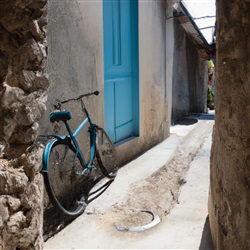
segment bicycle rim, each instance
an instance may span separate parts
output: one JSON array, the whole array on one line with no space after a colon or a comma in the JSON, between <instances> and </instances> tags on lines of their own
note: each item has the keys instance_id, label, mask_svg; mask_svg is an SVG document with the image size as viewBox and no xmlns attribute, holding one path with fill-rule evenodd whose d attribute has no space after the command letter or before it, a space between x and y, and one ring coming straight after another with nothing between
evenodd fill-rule
<instances>
[{"instance_id":1,"label":"bicycle rim","mask_svg":"<svg viewBox=\"0 0 250 250\"><path fill-rule=\"evenodd\" d=\"M114 179L116 176L117 171L112 169L112 171L110 171L106 168L105 167L102 161L99 151L96 148L96 159L99 167L101 171L104 176L110 179Z\"/></svg>"},{"instance_id":2,"label":"bicycle rim","mask_svg":"<svg viewBox=\"0 0 250 250\"><path fill-rule=\"evenodd\" d=\"M44 176L45 186L50 199L53 205L58 208L60 212L69 216L77 216L83 213L86 207L86 200L85 198L88 192L88 180L86 180L86 177L81 176L82 167L79 155L76 156L74 148L67 145L62 142L57 141L52 147L50 153L49 157L49 161L48 172L44 172Z\"/></svg>"}]
</instances>

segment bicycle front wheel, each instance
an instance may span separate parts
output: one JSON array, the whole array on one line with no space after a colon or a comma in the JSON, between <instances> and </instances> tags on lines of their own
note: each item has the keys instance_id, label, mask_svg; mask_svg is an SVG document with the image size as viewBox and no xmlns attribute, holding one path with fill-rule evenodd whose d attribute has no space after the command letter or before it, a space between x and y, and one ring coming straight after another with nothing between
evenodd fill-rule
<instances>
[{"instance_id":1,"label":"bicycle front wheel","mask_svg":"<svg viewBox=\"0 0 250 250\"><path fill-rule=\"evenodd\" d=\"M88 192L88 181L84 180L85 177L81 176L81 172L83 168L79 154L76 154L76 151L72 144L69 144L63 141L55 141L52 146L49 152L48 159L48 167L47 171L44 171L44 181L47 193L53 205L57 208L64 214L71 216L77 216L83 213L86 207L86 196Z\"/></svg>"}]
</instances>

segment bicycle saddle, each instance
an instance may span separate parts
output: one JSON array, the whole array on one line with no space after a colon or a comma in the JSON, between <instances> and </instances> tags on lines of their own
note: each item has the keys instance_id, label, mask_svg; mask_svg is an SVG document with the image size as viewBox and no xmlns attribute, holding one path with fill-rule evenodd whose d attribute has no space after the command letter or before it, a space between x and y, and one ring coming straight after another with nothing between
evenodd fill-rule
<instances>
[{"instance_id":1,"label":"bicycle saddle","mask_svg":"<svg viewBox=\"0 0 250 250\"><path fill-rule=\"evenodd\" d=\"M53 122L60 120L65 121L70 120L72 117L70 112L69 111L65 111L66 110L62 111L55 111L50 114L50 121Z\"/></svg>"}]
</instances>

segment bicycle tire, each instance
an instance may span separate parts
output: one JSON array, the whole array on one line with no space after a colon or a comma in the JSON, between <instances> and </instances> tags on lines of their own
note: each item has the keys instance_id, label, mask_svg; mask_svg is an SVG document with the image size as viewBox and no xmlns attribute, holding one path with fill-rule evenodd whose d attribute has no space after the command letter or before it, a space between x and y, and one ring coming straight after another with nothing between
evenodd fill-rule
<instances>
[{"instance_id":1,"label":"bicycle tire","mask_svg":"<svg viewBox=\"0 0 250 250\"><path fill-rule=\"evenodd\" d=\"M114 144L106 132L102 127L97 126L96 129L97 133L96 142L95 157L99 166L99 168L104 176L110 179L114 179L116 176L118 169L117 163L116 160L116 152Z\"/></svg>"},{"instance_id":2,"label":"bicycle tire","mask_svg":"<svg viewBox=\"0 0 250 250\"><path fill-rule=\"evenodd\" d=\"M110 173L105 167L101 159L101 157L99 152L96 148L96 154L95 156L100 169L103 175L109 179L115 179L117 173L117 169L112 169Z\"/></svg>"},{"instance_id":3,"label":"bicycle tire","mask_svg":"<svg viewBox=\"0 0 250 250\"><path fill-rule=\"evenodd\" d=\"M76 217L84 212L87 204L86 201L86 196L88 191L86 186L88 182L84 182L83 179L87 177L81 177L80 172L83 169L80 156L78 154L75 163L75 168L74 165L74 156L76 155L76 151L73 145L63 141L57 140L52 146L48 156L49 160L48 171L43 172L44 178L45 187L51 202L59 211L65 215L72 217Z\"/></svg>"}]
</instances>

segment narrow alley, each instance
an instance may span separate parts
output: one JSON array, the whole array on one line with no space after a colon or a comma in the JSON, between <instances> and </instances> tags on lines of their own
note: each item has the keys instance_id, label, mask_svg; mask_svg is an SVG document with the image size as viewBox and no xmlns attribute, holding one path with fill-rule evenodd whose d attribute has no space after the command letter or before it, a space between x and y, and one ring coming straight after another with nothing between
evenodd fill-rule
<instances>
[{"instance_id":1,"label":"narrow alley","mask_svg":"<svg viewBox=\"0 0 250 250\"><path fill-rule=\"evenodd\" d=\"M108 0L96 1L0 0L0 192L0 250L57 249L152 249L250 250L250 80L249 75L250 63L250 0L158 0ZM104 175L110 179L103 194L94 201L92 197L100 192ZM62 203L71 213L59 213L56 209ZM113 182L115 166L120 166L117 177ZM54 197L53 192L61 200L59 205ZM75 219L75 212L82 215Z\"/></svg>"},{"instance_id":2,"label":"narrow alley","mask_svg":"<svg viewBox=\"0 0 250 250\"><path fill-rule=\"evenodd\" d=\"M209 250L213 249L211 241L208 223L208 211L207 207L209 184L209 163L212 129L214 122L214 113L210 111L210 113L199 116L192 116L181 120L171 127L171 136L164 141L120 169L116 179L106 192L87 207L85 213L45 243L45 249L146 249L194 249ZM114 224L133 226L141 226L149 223L151 218L140 210L151 211L159 215L161 222L151 229L141 232L118 231Z\"/></svg>"}]
</instances>

